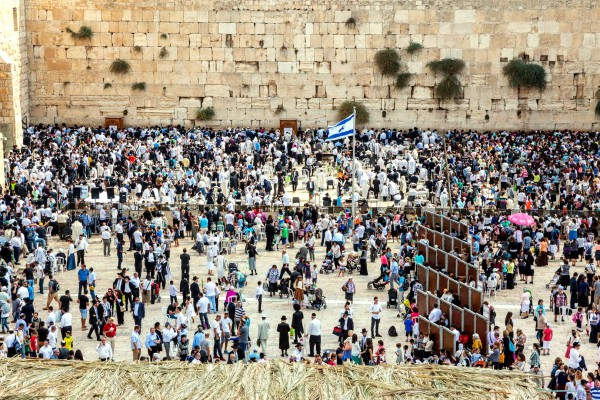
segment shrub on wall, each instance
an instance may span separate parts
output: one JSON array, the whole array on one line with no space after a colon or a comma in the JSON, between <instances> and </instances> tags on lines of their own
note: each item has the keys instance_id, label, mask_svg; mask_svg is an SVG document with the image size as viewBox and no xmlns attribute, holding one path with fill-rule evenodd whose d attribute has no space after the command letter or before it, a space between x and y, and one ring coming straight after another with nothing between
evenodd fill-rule
<instances>
[{"instance_id":1,"label":"shrub on wall","mask_svg":"<svg viewBox=\"0 0 600 400\"><path fill-rule=\"evenodd\" d=\"M345 23L345 26L350 29L354 29L356 26L356 22L355 18L351 17L347 19Z\"/></svg>"},{"instance_id":2,"label":"shrub on wall","mask_svg":"<svg viewBox=\"0 0 600 400\"><path fill-rule=\"evenodd\" d=\"M427 67L435 74L443 74L444 78L435 86L435 93L436 97L443 100L455 99L461 95L461 84L458 75L462 72L465 67L465 61L458 59L446 58L441 60L432 61L427 64Z\"/></svg>"},{"instance_id":3,"label":"shrub on wall","mask_svg":"<svg viewBox=\"0 0 600 400\"><path fill-rule=\"evenodd\" d=\"M163 59L167 57L169 54L168 50L164 47L162 47L159 53L159 58Z\"/></svg>"},{"instance_id":4,"label":"shrub on wall","mask_svg":"<svg viewBox=\"0 0 600 400\"><path fill-rule=\"evenodd\" d=\"M116 74L126 74L130 72L131 70L130 64L126 61L121 59L117 59L112 62L110 68L110 72Z\"/></svg>"},{"instance_id":5,"label":"shrub on wall","mask_svg":"<svg viewBox=\"0 0 600 400\"><path fill-rule=\"evenodd\" d=\"M203 108L198 110L196 117L196 119L203 121L211 120L213 119L215 115L215 110L211 107L206 107L208 108Z\"/></svg>"},{"instance_id":6,"label":"shrub on wall","mask_svg":"<svg viewBox=\"0 0 600 400\"><path fill-rule=\"evenodd\" d=\"M444 100L454 99L460 96L461 92L461 83L455 75L450 75L443 78L440 82L435 88L435 93L437 98Z\"/></svg>"},{"instance_id":7,"label":"shrub on wall","mask_svg":"<svg viewBox=\"0 0 600 400\"><path fill-rule=\"evenodd\" d=\"M427 64L427 66L430 70L436 74L440 73L446 75L456 75L460 74L463 70L465 66L464 61L459 59L446 58L441 60L432 61Z\"/></svg>"},{"instance_id":8,"label":"shrub on wall","mask_svg":"<svg viewBox=\"0 0 600 400\"><path fill-rule=\"evenodd\" d=\"M78 40L88 40L92 38L94 34L92 30L89 26L81 26L78 32L72 31L69 27L65 30L70 34L73 39Z\"/></svg>"},{"instance_id":9,"label":"shrub on wall","mask_svg":"<svg viewBox=\"0 0 600 400\"><path fill-rule=\"evenodd\" d=\"M397 51L393 49L385 49L377 52L375 56L375 63L380 73L385 76L393 76L397 74L400 68L400 59L399 55Z\"/></svg>"},{"instance_id":10,"label":"shrub on wall","mask_svg":"<svg viewBox=\"0 0 600 400\"><path fill-rule=\"evenodd\" d=\"M410 42L410 43L406 50L408 54L412 55L413 54L418 52L423 49L423 48L422 44L415 42Z\"/></svg>"},{"instance_id":11,"label":"shrub on wall","mask_svg":"<svg viewBox=\"0 0 600 400\"><path fill-rule=\"evenodd\" d=\"M146 83L144 82L137 82L132 85L132 90L137 91L145 91L146 89Z\"/></svg>"},{"instance_id":12,"label":"shrub on wall","mask_svg":"<svg viewBox=\"0 0 600 400\"><path fill-rule=\"evenodd\" d=\"M503 67L503 74L507 79L510 86L514 88L523 87L536 88L543 91L546 87L546 72L542 66L540 65L528 63L526 61L518 59L513 59L508 64Z\"/></svg>"},{"instance_id":13,"label":"shrub on wall","mask_svg":"<svg viewBox=\"0 0 600 400\"><path fill-rule=\"evenodd\" d=\"M600 101L598 101L595 108L595 115L598 117L600 117Z\"/></svg>"},{"instance_id":14,"label":"shrub on wall","mask_svg":"<svg viewBox=\"0 0 600 400\"><path fill-rule=\"evenodd\" d=\"M104 85L104 89L107 89L112 88L112 84L110 83L105 83Z\"/></svg>"},{"instance_id":15,"label":"shrub on wall","mask_svg":"<svg viewBox=\"0 0 600 400\"><path fill-rule=\"evenodd\" d=\"M370 118L369 113L365 106L363 104L352 101L344 101L338 108L338 120L340 121L351 115L355 106L356 110L356 124L364 124L368 123Z\"/></svg>"},{"instance_id":16,"label":"shrub on wall","mask_svg":"<svg viewBox=\"0 0 600 400\"><path fill-rule=\"evenodd\" d=\"M398 75L396 79L395 86L397 89L401 89L405 88L409 86L409 82L413 74L406 72L398 74Z\"/></svg>"}]
</instances>

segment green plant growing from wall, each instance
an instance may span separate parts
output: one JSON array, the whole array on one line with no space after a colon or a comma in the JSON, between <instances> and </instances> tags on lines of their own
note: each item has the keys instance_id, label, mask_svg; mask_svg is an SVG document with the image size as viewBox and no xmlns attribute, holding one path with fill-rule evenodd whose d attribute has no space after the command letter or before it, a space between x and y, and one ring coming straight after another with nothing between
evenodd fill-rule
<instances>
[{"instance_id":1,"label":"green plant growing from wall","mask_svg":"<svg viewBox=\"0 0 600 400\"><path fill-rule=\"evenodd\" d=\"M202 108L197 111L196 119L203 121L205 121L212 120L215 116L215 112L213 108L211 107L205 107L207 108Z\"/></svg>"},{"instance_id":2,"label":"green plant growing from wall","mask_svg":"<svg viewBox=\"0 0 600 400\"><path fill-rule=\"evenodd\" d=\"M117 59L112 62L109 70L111 73L123 75L128 73L131 71L131 67L129 63L126 61L121 59Z\"/></svg>"},{"instance_id":3,"label":"green plant growing from wall","mask_svg":"<svg viewBox=\"0 0 600 400\"><path fill-rule=\"evenodd\" d=\"M375 55L375 64L380 73L384 76L395 76L399 72L400 66L400 59L399 55L397 51L393 49L385 49L383 50L379 50Z\"/></svg>"},{"instance_id":4,"label":"green plant growing from wall","mask_svg":"<svg viewBox=\"0 0 600 400\"><path fill-rule=\"evenodd\" d=\"M169 54L168 50L164 47L162 47L159 53L159 58L162 59L167 58Z\"/></svg>"},{"instance_id":5,"label":"green plant growing from wall","mask_svg":"<svg viewBox=\"0 0 600 400\"><path fill-rule=\"evenodd\" d=\"M107 89L112 88L112 84L110 83L105 83L104 85L104 89Z\"/></svg>"},{"instance_id":6,"label":"green plant growing from wall","mask_svg":"<svg viewBox=\"0 0 600 400\"><path fill-rule=\"evenodd\" d=\"M534 88L541 90L545 89L547 84L546 79L546 72L541 65L529 63L520 59L513 59L503 67L503 74L507 79L510 87L515 88L523 87Z\"/></svg>"},{"instance_id":7,"label":"green plant growing from wall","mask_svg":"<svg viewBox=\"0 0 600 400\"><path fill-rule=\"evenodd\" d=\"M461 95L461 84L458 75L464 70L465 66L464 61L459 59L446 58L441 60L432 61L427 64L427 66L435 75L440 74L444 75L443 79L435 86L435 96L441 100L455 99Z\"/></svg>"},{"instance_id":8,"label":"green plant growing from wall","mask_svg":"<svg viewBox=\"0 0 600 400\"><path fill-rule=\"evenodd\" d=\"M132 85L132 90L137 91L145 91L146 89L146 83L144 82L137 82Z\"/></svg>"},{"instance_id":9,"label":"green plant growing from wall","mask_svg":"<svg viewBox=\"0 0 600 400\"><path fill-rule=\"evenodd\" d=\"M71 36L74 40L90 40L93 36L94 34L92 30L89 26L81 26L77 32L74 31L69 28L66 28L66 30Z\"/></svg>"},{"instance_id":10,"label":"green plant growing from wall","mask_svg":"<svg viewBox=\"0 0 600 400\"><path fill-rule=\"evenodd\" d=\"M274 111L274 115L280 115L285 109L283 105L281 104L279 104Z\"/></svg>"},{"instance_id":11,"label":"green plant growing from wall","mask_svg":"<svg viewBox=\"0 0 600 400\"><path fill-rule=\"evenodd\" d=\"M356 28L356 22L357 22L355 18L351 17L346 20L345 25L347 28L352 29Z\"/></svg>"},{"instance_id":12,"label":"green plant growing from wall","mask_svg":"<svg viewBox=\"0 0 600 400\"><path fill-rule=\"evenodd\" d=\"M342 120L351 115L355 106L356 109L356 124L365 124L369 122L370 117L369 112L363 104L352 101L344 101L338 108L338 120Z\"/></svg>"},{"instance_id":13,"label":"green plant growing from wall","mask_svg":"<svg viewBox=\"0 0 600 400\"><path fill-rule=\"evenodd\" d=\"M410 42L409 46L406 48L406 52L411 55L416 53L423 49L423 48L422 44L415 42Z\"/></svg>"},{"instance_id":14,"label":"green plant growing from wall","mask_svg":"<svg viewBox=\"0 0 600 400\"><path fill-rule=\"evenodd\" d=\"M600 117L600 101L598 101L595 107L595 115L598 117Z\"/></svg>"},{"instance_id":15,"label":"green plant growing from wall","mask_svg":"<svg viewBox=\"0 0 600 400\"><path fill-rule=\"evenodd\" d=\"M159 36L163 39L167 39L168 37L169 36L165 33L163 33Z\"/></svg>"},{"instance_id":16,"label":"green plant growing from wall","mask_svg":"<svg viewBox=\"0 0 600 400\"><path fill-rule=\"evenodd\" d=\"M134 52L138 53L142 52L142 50L141 46L134 46L133 48Z\"/></svg>"},{"instance_id":17,"label":"green plant growing from wall","mask_svg":"<svg viewBox=\"0 0 600 400\"><path fill-rule=\"evenodd\" d=\"M403 89L409 86L410 79L411 79L413 74L406 72L402 72L404 73L399 73L397 77L396 76L395 87L398 89Z\"/></svg>"}]
</instances>

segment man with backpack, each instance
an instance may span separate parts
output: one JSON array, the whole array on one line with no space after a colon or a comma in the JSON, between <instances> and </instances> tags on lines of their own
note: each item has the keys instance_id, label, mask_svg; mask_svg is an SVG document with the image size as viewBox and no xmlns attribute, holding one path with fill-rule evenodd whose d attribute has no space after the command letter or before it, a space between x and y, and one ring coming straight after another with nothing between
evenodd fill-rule
<instances>
[{"instance_id":1,"label":"man with backpack","mask_svg":"<svg viewBox=\"0 0 600 400\"><path fill-rule=\"evenodd\" d=\"M47 310L50 305L51 305L52 301L52 300L56 300L60 308L59 294L58 294L60 290L60 285L56 279L54 279L53 275L49 275L48 291L47 304L44 310Z\"/></svg>"}]
</instances>

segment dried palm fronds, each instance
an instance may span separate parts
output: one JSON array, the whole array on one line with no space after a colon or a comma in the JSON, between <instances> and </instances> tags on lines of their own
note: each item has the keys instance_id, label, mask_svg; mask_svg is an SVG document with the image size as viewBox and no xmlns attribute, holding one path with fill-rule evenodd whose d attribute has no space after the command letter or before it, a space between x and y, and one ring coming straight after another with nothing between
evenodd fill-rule
<instances>
[{"instance_id":1,"label":"dried palm fronds","mask_svg":"<svg viewBox=\"0 0 600 400\"><path fill-rule=\"evenodd\" d=\"M156 364L138 363L114 363L22 360L7 360L0 362L0 384L3 398L18 399L108 399L113 400L128 399L161 399L178 400L202 398L208 400L232 399L241 400L250 399L254 400L281 399L290 400L321 399L325 400L350 399L428 399L462 400L467 398L498 399L551 399L549 395L537 387L532 375L512 372L494 371L487 369L447 367L426 365L418 366L337 367L294 364L278 361L261 364L210 365L196 365L174 362Z\"/></svg>"}]
</instances>

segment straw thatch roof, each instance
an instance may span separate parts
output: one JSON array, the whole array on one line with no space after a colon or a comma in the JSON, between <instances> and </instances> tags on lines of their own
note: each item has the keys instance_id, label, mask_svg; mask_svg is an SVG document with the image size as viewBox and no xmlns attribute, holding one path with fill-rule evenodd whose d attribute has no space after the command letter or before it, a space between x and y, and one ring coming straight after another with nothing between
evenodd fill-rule
<instances>
[{"instance_id":1,"label":"straw thatch roof","mask_svg":"<svg viewBox=\"0 0 600 400\"><path fill-rule=\"evenodd\" d=\"M167 363L152 365L145 363L108 363L90 362L9 360L0 362L0 397L10 399L143 399L170 400L189 399L218 400L227 399L244 400L283 399L287 400L326 399L446 399L540 399L551 398L539 391L530 374L496 371L486 369L431 366L335 367L326 366L322 367L273 361L263 364L242 365L192 365L185 363Z\"/></svg>"}]
</instances>

